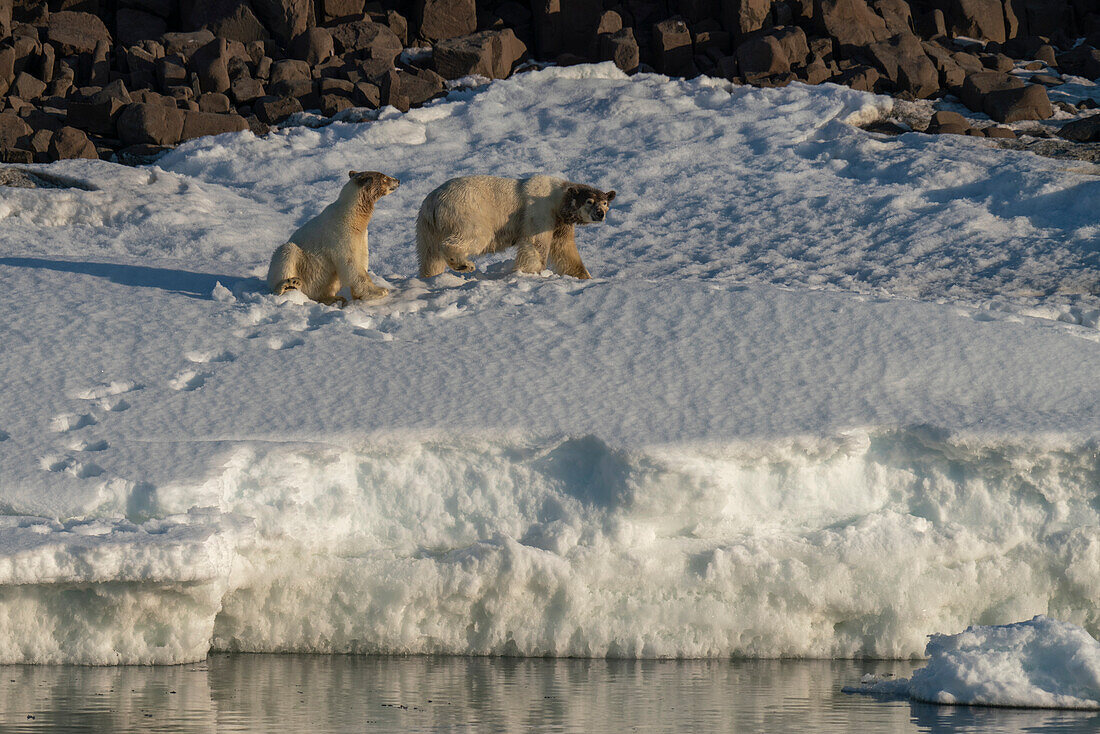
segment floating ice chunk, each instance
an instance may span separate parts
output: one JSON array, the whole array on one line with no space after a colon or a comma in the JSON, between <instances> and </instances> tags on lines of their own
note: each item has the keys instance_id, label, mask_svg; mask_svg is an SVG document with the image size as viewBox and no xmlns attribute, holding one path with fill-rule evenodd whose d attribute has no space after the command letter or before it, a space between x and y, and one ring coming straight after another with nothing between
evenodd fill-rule
<instances>
[{"instance_id":1,"label":"floating ice chunk","mask_svg":"<svg viewBox=\"0 0 1100 734\"><path fill-rule=\"evenodd\" d=\"M915 672L910 679L882 679L866 675L860 687L845 687L845 692L889 696L901 696L932 703L1043 708L1100 709L1100 643L1081 627L1039 615L1028 621L999 626L973 626L957 635L932 634L925 652L931 657L927 666Z\"/></svg>"}]
</instances>

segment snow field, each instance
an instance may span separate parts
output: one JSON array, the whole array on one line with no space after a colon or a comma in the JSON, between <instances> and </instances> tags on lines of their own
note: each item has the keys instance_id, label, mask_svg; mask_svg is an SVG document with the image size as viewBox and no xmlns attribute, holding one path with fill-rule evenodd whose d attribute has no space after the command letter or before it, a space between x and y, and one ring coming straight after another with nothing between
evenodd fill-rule
<instances>
[{"instance_id":1,"label":"snow field","mask_svg":"<svg viewBox=\"0 0 1100 734\"><path fill-rule=\"evenodd\" d=\"M970 140L908 135L883 140L848 125L881 114L890 101L832 86L756 90L650 76L628 79L604 65L532 72L371 124L286 129L261 141L246 133L192 141L147 169L77 161L47 167L94 189L5 189L0 204L0 266L9 294L0 364L0 594L13 612L0 630L0 662L160 663L199 660L209 649L660 657L921 655L927 633L1050 614L1096 633L1100 534L1095 498L1100 428L1095 176ZM537 170L620 191L607 222L577 233L593 281L507 275L507 257L480 261L478 274L417 280L411 228L420 199L447 177L477 172L519 176ZM394 289L390 298L340 309L263 293L261 278L274 245L331 201L349 169L378 169L403 181L379 206L371 226L371 266Z\"/></svg>"}]
</instances>

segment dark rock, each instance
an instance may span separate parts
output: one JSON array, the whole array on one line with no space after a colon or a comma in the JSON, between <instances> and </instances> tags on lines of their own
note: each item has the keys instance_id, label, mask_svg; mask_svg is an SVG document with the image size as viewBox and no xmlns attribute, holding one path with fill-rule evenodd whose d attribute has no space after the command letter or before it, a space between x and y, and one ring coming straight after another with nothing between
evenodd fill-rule
<instances>
[{"instance_id":1,"label":"dark rock","mask_svg":"<svg viewBox=\"0 0 1100 734\"><path fill-rule=\"evenodd\" d=\"M135 88L150 87L157 83L156 68L156 59L140 46L132 46L122 52L121 57L122 63L129 75L129 86Z\"/></svg>"},{"instance_id":2,"label":"dark rock","mask_svg":"<svg viewBox=\"0 0 1100 734\"><path fill-rule=\"evenodd\" d=\"M653 26L652 50L655 67L659 73L671 76L693 77L699 74L695 65L691 34L685 22L679 19L669 19L658 23Z\"/></svg>"},{"instance_id":3,"label":"dark rock","mask_svg":"<svg viewBox=\"0 0 1100 734\"><path fill-rule=\"evenodd\" d=\"M728 55L732 50L731 34L723 30L704 30L695 32L693 40L696 52L704 54L710 57L717 53L717 58Z\"/></svg>"},{"instance_id":4,"label":"dark rock","mask_svg":"<svg viewBox=\"0 0 1100 734\"><path fill-rule=\"evenodd\" d=\"M253 105L253 111L260 120L269 125L273 125L284 120L291 115L303 111L302 104L294 97L277 97L269 96L257 100Z\"/></svg>"},{"instance_id":5,"label":"dark rock","mask_svg":"<svg viewBox=\"0 0 1100 734\"><path fill-rule=\"evenodd\" d=\"M12 18L13 4L12 0L0 0L0 38L6 38L11 34L12 26Z\"/></svg>"},{"instance_id":6,"label":"dark rock","mask_svg":"<svg viewBox=\"0 0 1100 734\"><path fill-rule=\"evenodd\" d=\"M475 0L416 0L414 17L418 34L427 40L434 41L468 35L477 30L477 18Z\"/></svg>"},{"instance_id":7,"label":"dark rock","mask_svg":"<svg viewBox=\"0 0 1100 734\"><path fill-rule=\"evenodd\" d=\"M990 117L999 122L1009 123L1021 120L1046 119L1053 115L1053 110L1045 88L1039 85L1030 84L1022 88L1001 89L986 94L983 100L983 109Z\"/></svg>"},{"instance_id":8,"label":"dark rock","mask_svg":"<svg viewBox=\"0 0 1100 734\"><path fill-rule=\"evenodd\" d=\"M344 96L332 94L321 95L320 104L320 110L322 114L327 117L332 117L345 109L351 109L354 105L351 100Z\"/></svg>"},{"instance_id":9,"label":"dark rock","mask_svg":"<svg viewBox=\"0 0 1100 734\"><path fill-rule=\"evenodd\" d=\"M477 74L490 78L507 78L514 66L526 52L526 48L510 28L499 31L493 30L476 33L468 36L440 41L435 46L433 57L434 70L445 79L455 79L472 74Z\"/></svg>"},{"instance_id":10,"label":"dark rock","mask_svg":"<svg viewBox=\"0 0 1100 734\"><path fill-rule=\"evenodd\" d=\"M983 100L989 93L1000 90L1024 88L1024 83L1017 78L1000 72L990 71L985 71L971 74L966 77L958 96L968 108L976 112L983 111Z\"/></svg>"},{"instance_id":11,"label":"dark rock","mask_svg":"<svg viewBox=\"0 0 1100 734\"><path fill-rule=\"evenodd\" d=\"M110 80L110 71L111 67L109 58L110 44L106 41L98 41L92 53L90 72L88 76L89 84L97 86L106 86Z\"/></svg>"},{"instance_id":12,"label":"dark rock","mask_svg":"<svg viewBox=\"0 0 1100 734\"><path fill-rule=\"evenodd\" d=\"M803 29L795 26L781 26L769 31L767 35L775 37L781 45L788 60L791 65L804 65L807 61L810 54L807 38Z\"/></svg>"},{"instance_id":13,"label":"dark rock","mask_svg":"<svg viewBox=\"0 0 1100 734\"><path fill-rule=\"evenodd\" d=\"M978 56L965 52L956 52L951 54L951 58L962 68L969 74L987 71Z\"/></svg>"},{"instance_id":14,"label":"dark rock","mask_svg":"<svg viewBox=\"0 0 1100 734\"><path fill-rule=\"evenodd\" d=\"M183 141L209 135L216 135L229 132L236 132L249 129L247 121L241 116L234 114L221 114L209 112L188 110L183 112L183 125L180 140Z\"/></svg>"},{"instance_id":15,"label":"dark rock","mask_svg":"<svg viewBox=\"0 0 1100 734\"><path fill-rule=\"evenodd\" d=\"M371 83L360 81L355 84L355 92L352 98L355 103L360 106L376 109L381 106L381 91L379 87Z\"/></svg>"},{"instance_id":16,"label":"dark rock","mask_svg":"<svg viewBox=\"0 0 1100 734\"><path fill-rule=\"evenodd\" d=\"M321 95L332 94L337 94L351 98L354 93L355 87L354 83L346 79L332 78L321 78L319 89Z\"/></svg>"},{"instance_id":17,"label":"dark rock","mask_svg":"<svg viewBox=\"0 0 1100 734\"><path fill-rule=\"evenodd\" d=\"M967 73L955 60L949 51L938 44L926 41L921 44L924 51L933 64L937 72L940 86L945 88L952 89L961 86Z\"/></svg>"},{"instance_id":18,"label":"dark rock","mask_svg":"<svg viewBox=\"0 0 1100 734\"><path fill-rule=\"evenodd\" d=\"M165 19L169 19L172 15L176 7L177 3L173 0L121 0L120 6L130 8L137 9L152 14Z\"/></svg>"},{"instance_id":19,"label":"dark rock","mask_svg":"<svg viewBox=\"0 0 1100 734\"><path fill-rule=\"evenodd\" d=\"M232 82L230 89L230 95L236 104L246 104L266 95L266 91L264 86L260 81L250 78L241 78Z\"/></svg>"},{"instance_id":20,"label":"dark rock","mask_svg":"<svg viewBox=\"0 0 1100 734\"><path fill-rule=\"evenodd\" d=\"M268 56L263 56L256 64L255 78L263 80L269 79L272 66L274 62L272 58Z\"/></svg>"},{"instance_id":21,"label":"dark rock","mask_svg":"<svg viewBox=\"0 0 1100 734\"><path fill-rule=\"evenodd\" d=\"M52 140L56 132L48 129L36 129L32 135L28 147L34 155L34 161L42 163L51 162L51 157L49 151Z\"/></svg>"},{"instance_id":22,"label":"dark rock","mask_svg":"<svg viewBox=\"0 0 1100 734\"><path fill-rule=\"evenodd\" d=\"M789 71L790 64L783 47L776 37L769 35L753 37L737 46L736 53L740 74L749 80L754 81L758 78Z\"/></svg>"},{"instance_id":23,"label":"dark rock","mask_svg":"<svg viewBox=\"0 0 1100 734\"><path fill-rule=\"evenodd\" d=\"M873 92L880 78L879 72L875 69L869 66L863 65L855 65L839 74L835 80L837 83L845 85L857 90Z\"/></svg>"},{"instance_id":24,"label":"dark rock","mask_svg":"<svg viewBox=\"0 0 1100 734\"><path fill-rule=\"evenodd\" d=\"M1100 115L1093 115L1065 123L1057 132L1060 137L1075 142L1100 142Z\"/></svg>"},{"instance_id":25,"label":"dark rock","mask_svg":"<svg viewBox=\"0 0 1100 734\"><path fill-rule=\"evenodd\" d=\"M279 82L298 80L311 80L311 72L309 64L304 61L293 59L286 59L273 64L268 82L273 85Z\"/></svg>"},{"instance_id":26,"label":"dark rock","mask_svg":"<svg viewBox=\"0 0 1100 734\"><path fill-rule=\"evenodd\" d=\"M1048 44L1041 44L1036 50L1033 56L1038 60L1053 68L1057 66L1057 60L1054 48Z\"/></svg>"},{"instance_id":27,"label":"dark rock","mask_svg":"<svg viewBox=\"0 0 1100 734\"><path fill-rule=\"evenodd\" d=\"M623 23L621 15L613 10L606 10L600 17L596 30L597 35L608 34L615 33L623 29Z\"/></svg>"},{"instance_id":28,"label":"dark rock","mask_svg":"<svg viewBox=\"0 0 1100 734\"><path fill-rule=\"evenodd\" d=\"M914 29L910 6L903 0L873 0L872 4L875 11L884 19L887 29L892 35L913 33Z\"/></svg>"},{"instance_id":29,"label":"dark rock","mask_svg":"<svg viewBox=\"0 0 1100 734\"><path fill-rule=\"evenodd\" d=\"M937 110L931 117L929 125L929 132L936 132L945 125L956 125L966 127L970 126L969 121L959 113L947 110Z\"/></svg>"},{"instance_id":30,"label":"dark rock","mask_svg":"<svg viewBox=\"0 0 1100 734\"><path fill-rule=\"evenodd\" d=\"M986 136L991 138L1014 139L1018 137L1014 131L1009 128L998 126L993 126L984 129Z\"/></svg>"},{"instance_id":31,"label":"dark rock","mask_svg":"<svg viewBox=\"0 0 1100 734\"><path fill-rule=\"evenodd\" d=\"M219 113L223 114L231 112L232 107L229 97L224 94L218 93L203 93L197 100L200 110L209 113Z\"/></svg>"},{"instance_id":32,"label":"dark rock","mask_svg":"<svg viewBox=\"0 0 1100 734\"><path fill-rule=\"evenodd\" d=\"M82 12L62 11L50 14L47 30L47 38L56 48L60 56L94 52L97 42L110 43L111 37L105 24L97 16Z\"/></svg>"},{"instance_id":33,"label":"dark rock","mask_svg":"<svg viewBox=\"0 0 1100 734\"><path fill-rule=\"evenodd\" d=\"M618 68L626 73L634 73L638 68L640 57L640 50L631 28L625 28L614 33L601 36L601 47L600 56L604 59L613 61Z\"/></svg>"},{"instance_id":34,"label":"dark rock","mask_svg":"<svg viewBox=\"0 0 1100 734\"><path fill-rule=\"evenodd\" d=\"M117 117L124 107L132 103L132 98L125 86L119 79L84 100L74 100L69 103L67 114L69 123L81 129L103 136L115 136Z\"/></svg>"},{"instance_id":35,"label":"dark rock","mask_svg":"<svg viewBox=\"0 0 1100 734\"><path fill-rule=\"evenodd\" d=\"M362 19L364 14L364 0L320 0L321 14L325 22L331 22L335 20L342 19L348 20L353 19Z\"/></svg>"},{"instance_id":36,"label":"dark rock","mask_svg":"<svg viewBox=\"0 0 1100 734\"><path fill-rule=\"evenodd\" d=\"M28 101L38 99L46 90L47 84L25 72L20 72L10 86L9 90L9 94L17 96Z\"/></svg>"},{"instance_id":37,"label":"dark rock","mask_svg":"<svg viewBox=\"0 0 1100 734\"><path fill-rule=\"evenodd\" d=\"M900 90L907 91L917 98L926 98L939 91L939 75L931 59L926 55L919 39L913 34L900 34L887 41L868 45L868 50L875 65Z\"/></svg>"},{"instance_id":38,"label":"dark rock","mask_svg":"<svg viewBox=\"0 0 1100 734\"><path fill-rule=\"evenodd\" d=\"M734 36L735 41L739 41L749 34L767 28L771 26L770 12L773 0L721 0L721 22L723 27Z\"/></svg>"},{"instance_id":39,"label":"dark rock","mask_svg":"<svg viewBox=\"0 0 1100 734\"><path fill-rule=\"evenodd\" d=\"M1047 74L1035 74L1030 77L1029 82L1041 84L1050 87L1063 85L1064 80L1055 76Z\"/></svg>"},{"instance_id":40,"label":"dark rock","mask_svg":"<svg viewBox=\"0 0 1100 734\"><path fill-rule=\"evenodd\" d=\"M119 116L117 124L119 138L127 145L143 143L161 145L173 145L179 141L183 127L183 111L160 104L135 103L126 107Z\"/></svg>"},{"instance_id":41,"label":"dark rock","mask_svg":"<svg viewBox=\"0 0 1100 734\"><path fill-rule=\"evenodd\" d=\"M51 44L44 44L41 50L38 64L36 70L35 75L45 83L50 83L53 79L56 69L56 52Z\"/></svg>"},{"instance_id":42,"label":"dark rock","mask_svg":"<svg viewBox=\"0 0 1100 734\"><path fill-rule=\"evenodd\" d=\"M1003 44L1006 40L1006 32L1004 14L1004 7L1001 0L950 0L947 13L948 29L954 35L959 35L977 39L995 41Z\"/></svg>"},{"instance_id":43,"label":"dark rock","mask_svg":"<svg viewBox=\"0 0 1100 734\"><path fill-rule=\"evenodd\" d=\"M97 159L99 156L95 146L85 133L71 126L67 126L62 128L50 137L47 149L47 154L51 160L82 158Z\"/></svg>"},{"instance_id":44,"label":"dark rock","mask_svg":"<svg viewBox=\"0 0 1100 734\"><path fill-rule=\"evenodd\" d=\"M198 75L201 91L206 92L223 93L228 91L231 83L228 71L228 52L226 38L217 38L211 42L196 50L189 59L189 67Z\"/></svg>"},{"instance_id":45,"label":"dark rock","mask_svg":"<svg viewBox=\"0 0 1100 734\"><path fill-rule=\"evenodd\" d=\"M445 80L438 74L430 70L416 70L414 73L399 71L401 93L408 97L411 105L418 106L440 94L445 90Z\"/></svg>"},{"instance_id":46,"label":"dark rock","mask_svg":"<svg viewBox=\"0 0 1100 734\"><path fill-rule=\"evenodd\" d=\"M0 47L0 95L6 94L10 84L14 81L15 75L15 49L9 46L7 47Z\"/></svg>"},{"instance_id":47,"label":"dark rock","mask_svg":"<svg viewBox=\"0 0 1100 734\"><path fill-rule=\"evenodd\" d=\"M832 74L824 62L820 59L816 59L804 67L803 73L803 77L807 83L813 85L820 84L828 80Z\"/></svg>"},{"instance_id":48,"label":"dark rock","mask_svg":"<svg viewBox=\"0 0 1100 734\"><path fill-rule=\"evenodd\" d=\"M267 38L268 34L249 2L238 0L209 0L193 3L188 14L188 21L189 26L207 30L216 36L246 44L257 42Z\"/></svg>"},{"instance_id":49,"label":"dark rock","mask_svg":"<svg viewBox=\"0 0 1100 734\"><path fill-rule=\"evenodd\" d=\"M156 77L161 90L167 91L171 87L185 84L188 78L188 73L184 61L180 56L174 54L156 60Z\"/></svg>"},{"instance_id":50,"label":"dark rock","mask_svg":"<svg viewBox=\"0 0 1100 734\"><path fill-rule=\"evenodd\" d=\"M303 60L311 66L314 66L334 55L334 42L331 34L325 28L312 28L296 37L291 45L291 53L294 58Z\"/></svg>"},{"instance_id":51,"label":"dark rock","mask_svg":"<svg viewBox=\"0 0 1100 734\"><path fill-rule=\"evenodd\" d=\"M291 79L271 83L267 86L271 96L280 97L292 97L298 99L304 109L318 108L320 101L320 96L316 94L317 88L311 79Z\"/></svg>"},{"instance_id":52,"label":"dark rock","mask_svg":"<svg viewBox=\"0 0 1100 734\"><path fill-rule=\"evenodd\" d=\"M211 31L204 29L198 31L182 33L173 32L164 34L161 38L165 51L165 56L177 55L186 61L194 52L214 41L215 37Z\"/></svg>"},{"instance_id":53,"label":"dark rock","mask_svg":"<svg viewBox=\"0 0 1100 734\"><path fill-rule=\"evenodd\" d=\"M995 71L1008 72L1014 69L1015 65L1012 59L1002 54L999 53L995 54L987 54L980 57L981 62L985 68L990 69Z\"/></svg>"},{"instance_id":54,"label":"dark rock","mask_svg":"<svg viewBox=\"0 0 1100 734\"><path fill-rule=\"evenodd\" d=\"M388 26L370 21L356 21L337 25L329 29L333 38L336 50L339 54L352 53L365 58L386 60L392 67L393 62L403 49L401 42Z\"/></svg>"},{"instance_id":55,"label":"dark rock","mask_svg":"<svg viewBox=\"0 0 1100 734\"><path fill-rule=\"evenodd\" d=\"M253 7L258 17L280 42L285 44L298 35L316 25L315 21L316 15L313 0L253 0Z\"/></svg>"},{"instance_id":56,"label":"dark rock","mask_svg":"<svg viewBox=\"0 0 1100 734\"><path fill-rule=\"evenodd\" d=\"M595 57L599 49L597 31L604 8L601 3L590 0L531 0L536 47L540 58L555 58L566 52L589 60ZM635 5L635 27L640 29L661 20L664 16L647 19L638 15L639 8Z\"/></svg>"},{"instance_id":57,"label":"dark rock","mask_svg":"<svg viewBox=\"0 0 1100 734\"><path fill-rule=\"evenodd\" d=\"M136 44L142 40L160 38L167 30L168 26L164 18L152 14L141 10L130 8L119 8L116 17L116 37L119 44L129 47Z\"/></svg>"},{"instance_id":58,"label":"dark rock","mask_svg":"<svg viewBox=\"0 0 1100 734\"><path fill-rule=\"evenodd\" d=\"M30 126L13 112L0 112L0 151L15 148L23 148L29 150L28 148L33 131Z\"/></svg>"},{"instance_id":59,"label":"dark rock","mask_svg":"<svg viewBox=\"0 0 1100 734\"><path fill-rule=\"evenodd\" d=\"M863 0L815 0L814 9L814 22L821 32L836 39L842 50L866 46L872 43L886 40L890 35L884 20L874 13Z\"/></svg>"},{"instance_id":60,"label":"dark rock","mask_svg":"<svg viewBox=\"0 0 1100 734\"><path fill-rule=\"evenodd\" d=\"M968 123L946 123L928 131L931 133L940 134L945 134L964 135L969 134L972 129Z\"/></svg>"}]
</instances>

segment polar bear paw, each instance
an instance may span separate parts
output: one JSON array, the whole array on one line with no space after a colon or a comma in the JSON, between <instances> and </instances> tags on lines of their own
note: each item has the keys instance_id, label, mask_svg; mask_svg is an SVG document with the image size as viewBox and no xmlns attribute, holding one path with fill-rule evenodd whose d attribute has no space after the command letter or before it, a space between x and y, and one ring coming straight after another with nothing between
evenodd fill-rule
<instances>
[{"instance_id":1,"label":"polar bear paw","mask_svg":"<svg viewBox=\"0 0 1100 734\"><path fill-rule=\"evenodd\" d=\"M283 280L278 284L274 290L274 295L281 295L285 293L289 290L301 290L303 286L303 281L297 277L292 277Z\"/></svg>"}]
</instances>

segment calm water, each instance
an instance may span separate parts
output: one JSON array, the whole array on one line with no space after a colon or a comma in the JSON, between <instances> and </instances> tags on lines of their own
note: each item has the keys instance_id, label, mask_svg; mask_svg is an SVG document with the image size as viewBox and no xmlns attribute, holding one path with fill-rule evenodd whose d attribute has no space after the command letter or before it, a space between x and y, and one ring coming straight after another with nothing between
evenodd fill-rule
<instances>
[{"instance_id":1,"label":"calm water","mask_svg":"<svg viewBox=\"0 0 1100 734\"><path fill-rule=\"evenodd\" d=\"M299 732L303 734L386 731L415 732L461 731L494 732L846 732L1094 732L1100 730L1100 714L931 706L842 694L839 689L867 672L908 675L914 666L908 663L832 661L607 661L480 658L411 658L281 655L215 655L202 664L155 668L143 667L0 666L0 732Z\"/></svg>"}]
</instances>

